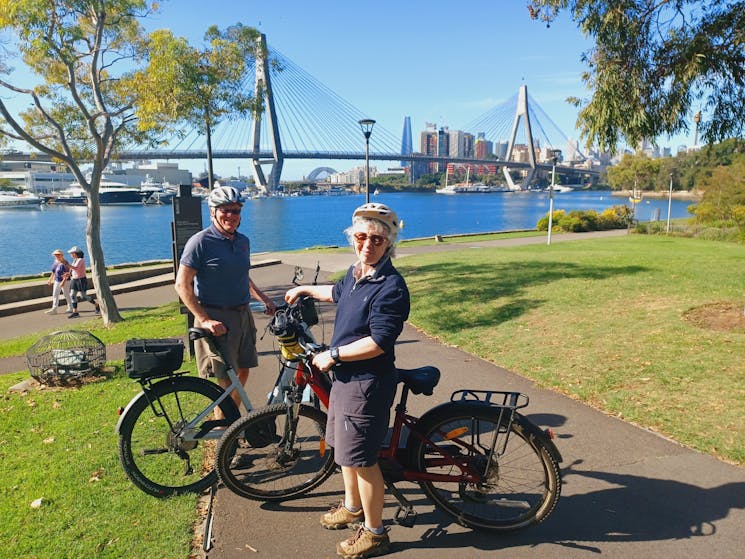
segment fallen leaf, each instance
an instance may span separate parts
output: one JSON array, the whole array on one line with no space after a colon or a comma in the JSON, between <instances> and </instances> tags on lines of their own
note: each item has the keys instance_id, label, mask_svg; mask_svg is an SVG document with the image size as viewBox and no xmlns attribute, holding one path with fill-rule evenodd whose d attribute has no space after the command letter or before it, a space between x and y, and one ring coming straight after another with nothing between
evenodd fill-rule
<instances>
[{"instance_id":1,"label":"fallen leaf","mask_svg":"<svg viewBox=\"0 0 745 559\"><path fill-rule=\"evenodd\" d=\"M53 437L49 437L43 440L44 445L45 444L50 444L54 442L55 440L55 438Z\"/></svg>"},{"instance_id":2,"label":"fallen leaf","mask_svg":"<svg viewBox=\"0 0 745 559\"><path fill-rule=\"evenodd\" d=\"M32 509L38 509L42 506L44 502L44 498L39 498L33 501L32 501L30 505Z\"/></svg>"}]
</instances>

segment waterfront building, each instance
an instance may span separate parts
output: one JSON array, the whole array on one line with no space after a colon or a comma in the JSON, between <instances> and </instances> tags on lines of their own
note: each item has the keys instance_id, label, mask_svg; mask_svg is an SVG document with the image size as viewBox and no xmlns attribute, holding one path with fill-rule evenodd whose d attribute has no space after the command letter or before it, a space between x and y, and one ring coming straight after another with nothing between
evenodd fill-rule
<instances>
[{"instance_id":1,"label":"waterfront building","mask_svg":"<svg viewBox=\"0 0 745 559\"><path fill-rule=\"evenodd\" d=\"M66 188L76 177L57 164L51 162L15 160L0 160L0 179L18 189L31 192L38 195L47 195L54 191Z\"/></svg>"}]
</instances>

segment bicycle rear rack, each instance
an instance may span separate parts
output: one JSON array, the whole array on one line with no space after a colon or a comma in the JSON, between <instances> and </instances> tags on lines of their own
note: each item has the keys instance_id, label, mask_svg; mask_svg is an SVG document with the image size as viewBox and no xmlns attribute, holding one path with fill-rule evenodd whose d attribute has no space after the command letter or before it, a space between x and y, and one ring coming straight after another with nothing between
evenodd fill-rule
<instances>
[{"instance_id":1,"label":"bicycle rear rack","mask_svg":"<svg viewBox=\"0 0 745 559\"><path fill-rule=\"evenodd\" d=\"M529 402L529 397L519 392L483 390L465 389L461 389L452 393L450 400L457 403L480 402L494 406L506 408L512 411L526 407Z\"/></svg>"}]
</instances>

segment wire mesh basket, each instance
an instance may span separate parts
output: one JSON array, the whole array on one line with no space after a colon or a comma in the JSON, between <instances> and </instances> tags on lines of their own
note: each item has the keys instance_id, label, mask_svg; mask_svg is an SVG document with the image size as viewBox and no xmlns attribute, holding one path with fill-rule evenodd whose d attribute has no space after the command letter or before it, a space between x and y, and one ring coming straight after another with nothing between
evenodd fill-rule
<instances>
[{"instance_id":1,"label":"wire mesh basket","mask_svg":"<svg viewBox=\"0 0 745 559\"><path fill-rule=\"evenodd\" d=\"M26 351L26 358L31 376L43 384L53 386L62 386L79 383L84 377L97 376L106 362L106 351L105 344L90 332L69 330L56 332L41 338Z\"/></svg>"}]
</instances>

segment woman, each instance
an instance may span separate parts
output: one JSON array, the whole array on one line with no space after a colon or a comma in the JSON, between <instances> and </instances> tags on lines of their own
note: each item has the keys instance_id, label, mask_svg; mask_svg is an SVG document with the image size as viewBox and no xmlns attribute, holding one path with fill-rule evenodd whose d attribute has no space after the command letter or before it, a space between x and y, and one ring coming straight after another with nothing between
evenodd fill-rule
<instances>
[{"instance_id":1,"label":"woman","mask_svg":"<svg viewBox=\"0 0 745 559\"><path fill-rule=\"evenodd\" d=\"M76 318L80 316L77 311L78 299L78 293L84 301L86 300L95 306L95 313L100 314L100 308L93 297L87 295L87 285L86 268L83 251L76 245L67 251L73 256L73 261L70 265L71 283L72 312L67 318Z\"/></svg>"},{"instance_id":2,"label":"woman","mask_svg":"<svg viewBox=\"0 0 745 559\"><path fill-rule=\"evenodd\" d=\"M63 253L59 248L51 253L55 260L52 266L51 273L47 283L53 287L52 295L53 297L51 309L44 312L47 314L57 314L60 292L62 292L67 303L67 313L72 311L70 291L70 286L68 281L69 277L69 264L64 257Z\"/></svg>"},{"instance_id":3,"label":"woman","mask_svg":"<svg viewBox=\"0 0 745 559\"><path fill-rule=\"evenodd\" d=\"M376 458L386 435L397 382L394 363L394 344L401 331L410 311L410 297L405 281L391 263L400 223L395 213L383 204L367 203L353 212L352 226L345 231L358 259L349 269L344 279L334 285L300 286L289 290L284 298L291 303L301 295L338 304L330 350L316 354L312 361L322 372L333 368L334 379L330 397L326 441L335 451L335 460L341 467L345 490L344 501L320 518L321 525L328 529L344 528L353 523L364 521L353 537L337 544L337 554L343 557L366 557L383 554L389 550L390 541L382 522L384 499L384 481Z\"/></svg>"}]
</instances>

